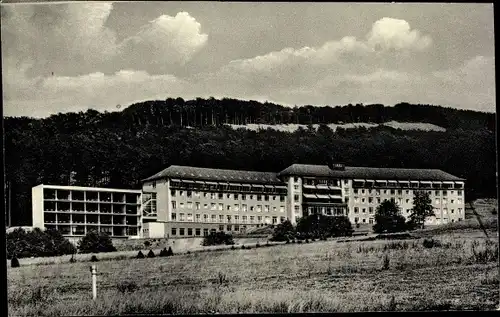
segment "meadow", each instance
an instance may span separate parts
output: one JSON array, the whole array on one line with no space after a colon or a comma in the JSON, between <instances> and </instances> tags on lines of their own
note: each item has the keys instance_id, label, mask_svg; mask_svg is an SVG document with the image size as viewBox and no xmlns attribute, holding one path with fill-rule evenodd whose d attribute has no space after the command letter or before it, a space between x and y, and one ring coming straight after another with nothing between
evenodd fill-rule
<instances>
[{"instance_id":1,"label":"meadow","mask_svg":"<svg viewBox=\"0 0 500 317\"><path fill-rule=\"evenodd\" d=\"M494 310L498 304L498 246L495 229L488 238L476 231L455 235L437 234L432 238L405 240L340 242L333 240L296 244L284 244L259 248L212 251L142 259L104 259L96 263L98 272L98 298L93 302L91 294L90 262L62 263L46 265L29 265L8 269L8 300L9 316L109 315L146 313L151 314L325 312L446 310Z\"/></svg>"}]
</instances>

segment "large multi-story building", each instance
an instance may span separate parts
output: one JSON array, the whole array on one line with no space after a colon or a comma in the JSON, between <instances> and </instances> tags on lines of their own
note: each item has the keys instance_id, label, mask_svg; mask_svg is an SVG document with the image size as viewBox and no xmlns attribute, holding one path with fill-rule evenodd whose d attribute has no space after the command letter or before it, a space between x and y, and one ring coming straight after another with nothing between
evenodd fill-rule
<instances>
[{"instance_id":1,"label":"large multi-story building","mask_svg":"<svg viewBox=\"0 0 500 317\"><path fill-rule=\"evenodd\" d=\"M464 180L437 169L406 169L350 167L341 164L317 165L293 164L279 173L215 169L173 165L144 180L142 190L129 190L41 185L33 188L33 226L54 227L62 230L65 235L77 237L84 235L90 228L110 233L114 237L183 237L202 236L215 231L243 232L256 227L279 223L287 219L294 224L303 216L320 213L333 216L346 215L352 223L373 224L376 207L385 200L393 200L401 209L403 216L408 217L413 206L414 191L427 191L430 195L436 215L428 219L426 224L442 224L465 219Z\"/></svg>"},{"instance_id":2,"label":"large multi-story building","mask_svg":"<svg viewBox=\"0 0 500 317\"><path fill-rule=\"evenodd\" d=\"M142 217L141 190L130 190L86 187L43 185L32 187L32 213L33 227L43 228L54 228L60 231L66 237L78 239L85 235L88 231L93 230L107 233L114 238L140 237L142 225L146 217Z\"/></svg>"}]
</instances>

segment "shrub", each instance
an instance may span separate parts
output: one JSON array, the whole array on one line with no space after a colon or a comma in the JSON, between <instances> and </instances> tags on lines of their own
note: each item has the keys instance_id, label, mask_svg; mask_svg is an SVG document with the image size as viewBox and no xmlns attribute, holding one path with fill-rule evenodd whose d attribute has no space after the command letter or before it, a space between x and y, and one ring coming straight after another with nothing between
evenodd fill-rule
<instances>
[{"instance_id":1,"label":"shrub","mask_svg":"<svg viewBox=\"0 0 500 317\"><path fill-rule=\"evenodd\" d=\"M147 256L149 258L154 258L155 256L154 252L151 250L150 250Z\"/></svg>"},{"instance_id":2,"label":"shrub","mask_svg":"<svg viewBox=\"0 0 500 317\"><path fill-rule=\"evenodd\" d=\"M186 254L188 254L188 255L192 253L189 251L187 251Z\"/></svg>"},{"instance_id":3,"label":"shrub","mask_svg":"<svg viewBox=\"0 0 500 317\"><path fill-rule=\"evenodd\" d=\"M202 243L203 246L222 245L234 245L234 243L232 235L228 234L224 233L226 232L218 231L220 232L213 232L208 235L204 237L204 239Z\"/></svg>"},{"instance_id":4,"label":"shrub","mask_svg":"<svg viewBox=\"0 0 500 317\"><path fill-rule=\"evenodd\" d=\"M301 240L297 240L297 243L300 244L303 242Z\"/></svg>"},{"instance_id":5,"label":"shrub","mask_svg":"<svg viewBox=\"0 0 500 317\"><path fill-rule=\"evenodd\" d=\"M103 232L99 232L92 230L85 235L78 243L78 248L81 253L90 253L109 252L113 252L117 249L113 246L111 238L107 234Z\"/></svg>"},{"instance_id":6,"label":"shrub","mask_svg":"<svg viewBox=\"0 0 500 317\"><path fill-rule=\"evenodd\" d=\"M167 256L167 249L165 248L161 250L159 254L160 258L161 257Z\"/></svg>"},{"instance_id":7,"label":"shrub","mask_svg":"<svg viewBox=\"0 0 500 317\"><path fill-rule=\"evenodd\" d=\"M119 283L118 282L117 287L118 291L122 293L133 292L138 289L138 288L137 284L133 281L123 281Z\"/></svg>"},{"instance_id":8,"label":"shrub","mask_svg":"<svg viewBox=\"0 0 500 317\"><path fill-rule=\"evenodd\" d=\"M287 220L275 226L272 236L270 240L273 241L285 241L290 239L294 237L296 233L296 232L294 227L289 220Z\"/></svg>"},{"instance_id":9,"label":"shrub","mask_svg":"<svg viewBox=\"0 0 500 317\"><path fill-rule=\"evenodd\" d=\"M136 257L137 259L141 259L145 258L144 253L143 255L142 251L139 251Z\"/></svg>"},{"instance_id":10,"label":"shrub","mask_svg":"<svg viewBox=\"0 0 500 317\"><path fill-rule=\"evenodd\" d=\"M94 262L98 262L99 261L97 257L95 256L97 255L92 255L91 260L89 261Z\"/></svg>"},{"instance_id":11,"label":"shrub","mask_svg":"<svg viewBox=\"0 0 500 317\"><path fill-rule=\"evenodd\" d=\"M75 257L74 259L74 255L73 253L70 259L70 263L75 263L76 261Z\"/></svg>"},{"instance_id":12,"label":"shrub","mask_svg":"<svg viewBox=\"0 0 500 317\"><path fill-rule=\"evenodd\" d=\"M23 228L19 228L7 234L6 235L7 258L11 259L15 253L17 258L30 257L56 256L75 253L76 249L74 245L69 242L60 232L54 229L48 229L43 231L38 228L27 232Z\"/></svg>"},{"instance_id":13,"label":"shrub","mask_svg":"<svg viewBox=\"0 0 500 317\"><path fill-rule=\"evenodd\" d=\"M296 237L300 239L313 238L318 238L322 236L328 237L335 236L350 236L353 232L352 225L349 219L344 216L339 216L333 217L320 214L315 214L304 217L300 219L297 225L297 233Z\"/></svg>"},{"instance_id":14,"label":"shrub","mask_svg":"<svg viewBox=\"0 0 500 317\"><path fill-rule=\"evenodd\" d=\"M243 249L246 249L245 245L243 245L242 244L241 249L245 250Z\"/></svg>"},{"instance_id":15,"label":"shrub","mask_svg":"<svg viewBox=\"0 0 500 317\"><path fill-rule=\"evenodd\" d=\"M432 239L424 239L422 245L426 248L440 247L441 245L440 241L436 240L431 238Z\"/></svg>"},{"instance_id":16,"label":"shrub","mask_svg":"<svg viewBox=\"0 0 500 317\"><path fill-rule=\"evenodd\" d=\"M289 244L290 242L290 240L286 240L285 244Z\"/></svg>"},{"instance_id":17,"label":"shrub","mask_svg":"<svg viewBox=\"0 0 500 317\"><path fill-rule=\"evenodd\" d=\"M166 256L173 256L174 254L171 247L169 245L169 248L166 253Z\"/></svg>"},{"instance_id":18,"label":"shrub","mask_svg":"<svg viewBox=\"0 0 500 317\"><path fill-rule=\"evenodd\" d=\"M231 250L235 250L235 248L233 244L231 247Z\"/></svg>"},{"instance_id":19,"label":"shrub","mask_svg":"<svg viewBox=\"0 0 500 317\"><path fill-rule=\"evenodd\" d=\"M19 261L16 256L13 256L11 260L11 267L13 268L20 267L20 265Z\"/></svg>"},{"instance_id":20,"label":"shrub","mask_svg":"<svg viewBox=\"0 0 500 317\"><path fill-rule=\"evenodd\" d=\"M390 260L387 254L384 254L382 266L382 269L385 270L389 269L390 264Z\"/></svg>"},{"instance_id":21,"label":"shrub","mask_svg":"<svg viewBox=\"0 0 500 317\"><path fill-rule=\"evenodd\" d=\"M496 262L498 258L498 245L489 244L488 241L487 242L483 249L476 249L476 245L472 244L471 248L472 254L472 261L475 263L481 264L485 264L489 262Z\"/></svg>"},{"instance_id":22,"label":"shrub","mask_svg":"<svg viewBox=\"0 0 500 317\"><path fill-rule=\"evenodd\" d=\"M492 208L491 212L493 215L497 215L497 209L496 208Z\"/></svg>"},{"instance_id":23,"label":"shrub","mask_svg":"<svg viewBox=\"0 0 500 317\"><path fill-rule=\"evenodd\" d=\"M382 233L386 232L390 233L403 231L406 230L406 225L405 218L401 215L399 206L394 202L386 200L377 207L375 218L375 224L373 227L373 231L376 233Z\"/></svg>"},{"instance_id":24,"label":"shrub","mask_svg":"<svg viewBox=\"0 0 500 317\"><path fill-rule=\"evenodd\" d=\"M268 240L266 243L266 246L270 246L270 244Z\"/></svg>"},{"instance_id":25,"label":"shrub","mask_svg":"<svg viewBox=\"0 0 500 317\"><path fill-rule=\"evenodd\" d=\"M309 243L309 239L306 238L305 241L305 243Z\"/></svg>"},{"instance_id":26,"label":"shrub","mask_svg":"<svg viewBox=\"0 0 500 317\"><path fill-rule=\"evenodd\" d=\"M150 247L151 244L150 241L146 241L145 240L144 245L146 248Z\"/></svg>"}]
</instances>

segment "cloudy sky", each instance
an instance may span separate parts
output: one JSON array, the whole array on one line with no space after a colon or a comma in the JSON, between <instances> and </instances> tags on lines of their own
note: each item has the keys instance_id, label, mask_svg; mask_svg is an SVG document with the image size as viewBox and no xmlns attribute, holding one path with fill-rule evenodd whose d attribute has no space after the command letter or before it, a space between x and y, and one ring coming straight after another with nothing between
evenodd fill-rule
<instances>
[{"instance_id":1,"label":"cloudy sky","mask_svg":"<svg viewBox=\"0 0 500 317\"><path fill-rule=\"evenodd\" d=\"M350 103L380 103L391 105L402 101L435 104L458 108L495 112L493 8L492 4L387 4L295 3L139 2L99 3L32 4L1 5L2 68L4 115L44 117L54 113L91 109L117 111L117 105L127 106L137 101L175 97L228 97L276 102L285 105L344 105Z\"/></svg>"}]
</instances>

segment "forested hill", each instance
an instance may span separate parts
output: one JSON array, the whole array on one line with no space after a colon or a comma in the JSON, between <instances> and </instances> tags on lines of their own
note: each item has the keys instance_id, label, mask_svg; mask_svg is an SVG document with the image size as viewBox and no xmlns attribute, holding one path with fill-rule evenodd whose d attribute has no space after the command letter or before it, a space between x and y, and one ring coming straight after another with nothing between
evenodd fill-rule
<instances>
[{"instance_id":1,"label":"forested hill","mask_svg":"<svg viewBox=\"0 0 500 317\"><path fill-rule=\"evenodd\" d=\"M13 224L31 224L31 187L42 183L49 184L137 188L140 180L172 164L206 167L270 171L279 171L294 163L325 164L328 157L355 166L367 166L421 168L437 168L467 179L467 197L496 197L495 114L424 105L399 104L393 107L379 105L332 107L307 107L289 108L269 103L228 99L199 99L188 101L178 98L134 104L120 112L102 113L92 110L85 112L54 115L44 119L4 117L5 137L6 179L11 187ZM447 129L443 132L433 131L405 131L382 126L372 128L338 129L335 133L323 124L368 122L381 123L390 121L431 123ZM292 133L269 130L254 131L230 128L224 124L321 124L319 129L300 129Z\"/></svg>"}]
</instances>

